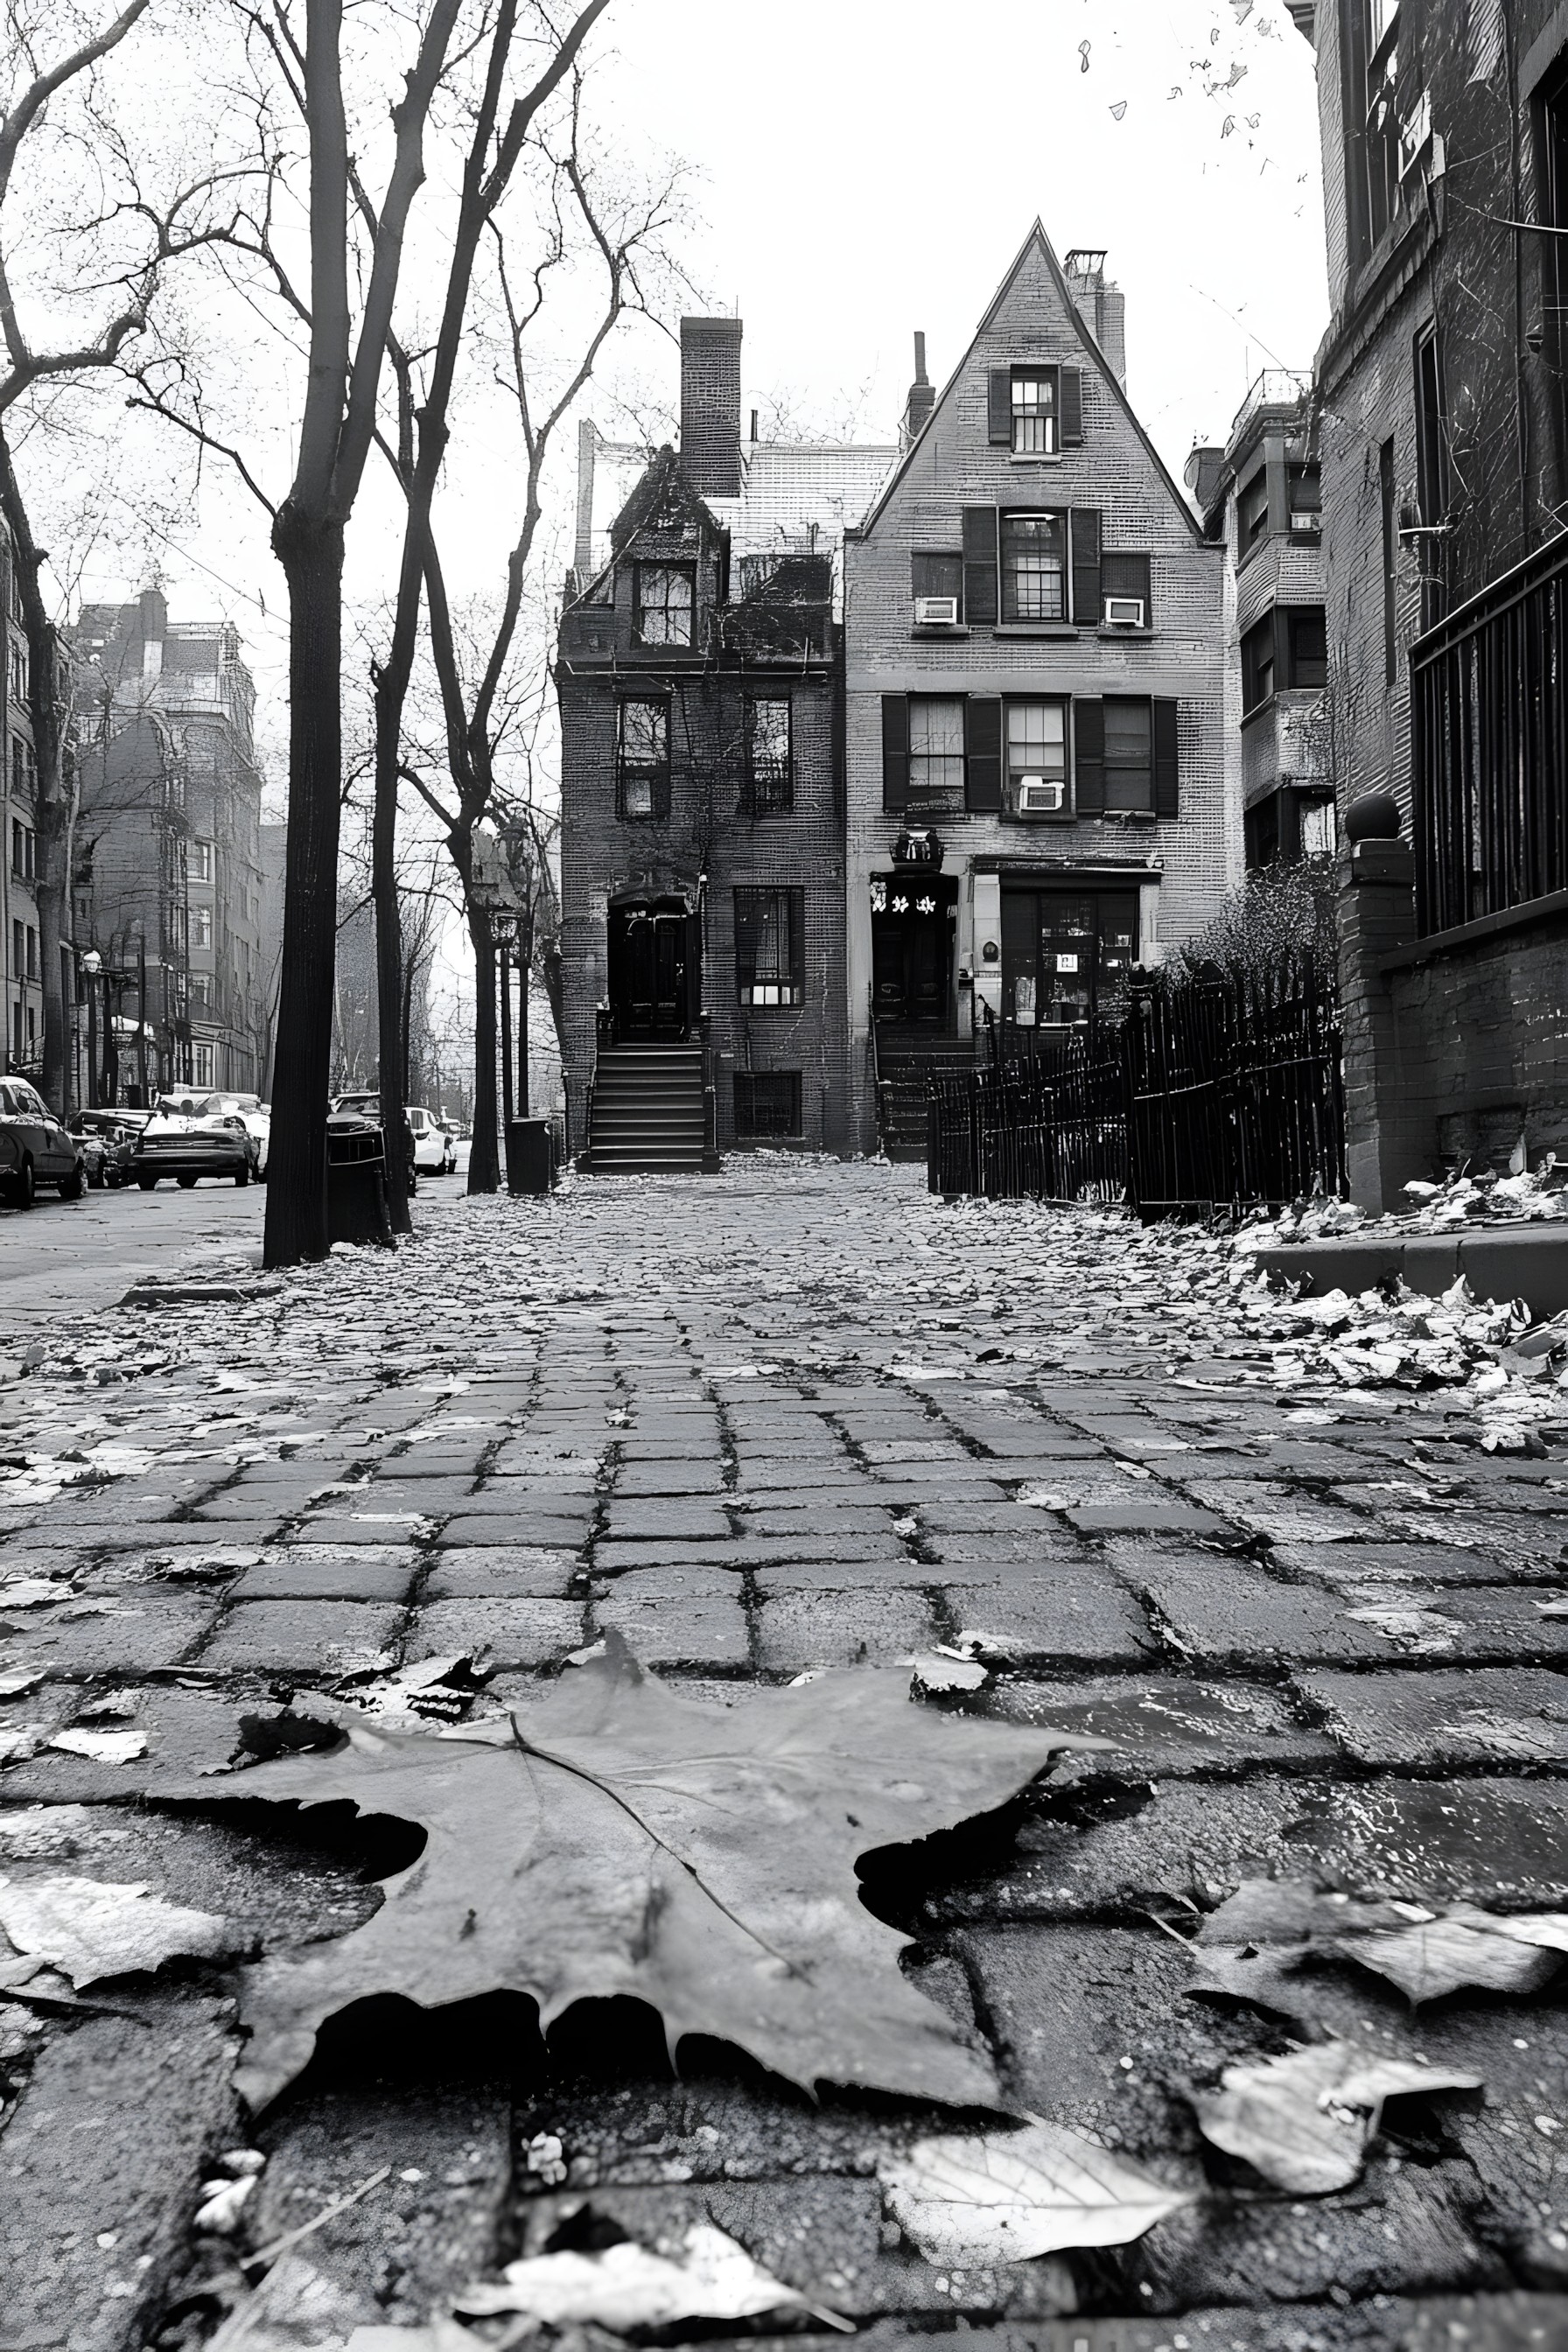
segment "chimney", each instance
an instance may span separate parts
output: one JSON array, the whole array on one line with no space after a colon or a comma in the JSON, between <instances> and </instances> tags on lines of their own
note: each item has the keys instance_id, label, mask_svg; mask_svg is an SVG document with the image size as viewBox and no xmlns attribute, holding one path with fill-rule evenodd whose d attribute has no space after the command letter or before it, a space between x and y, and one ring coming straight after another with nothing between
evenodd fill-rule
<instances>
[{"instance_id":1,"label":"chimney","mask_svg":"<svg viewBox=\"0 0 1568 2352\"><path fill-rule=\"evenodd\" d=\"M1065 266L1068 288L1079 311L1123 391L1126 387L1125 300L1122 290L1105 277L1106 253L1101 249L1075 249L1068 254Z\"/></svg>"},{"instance_id":2,"label":"chimney","mask_svg":"<svg viewBox=\"0 0 1568 2352\"><path fill-rule=\"evenodd\" d=\"M934 409L935 392L927 376L925 336L923 331L916 331L914 337L915 375L909 390L900 434L901 445L906 450L917 437Z\"/></svg>"},{"instance_id":3,"label":"chimney","mask_svg":"<svg viewBox=\"0 0 1568 2352\"><path fill-rule=\"evenodd\" d=\"M683 470L690 486L701 496L726 499L741 495L741 354L742 325L739 320L683 318L680 323L681 373L680 455Z\"/></svg>"},{"instance_id":4,"label":"chimney","mask_svg":"<svg viewBox=\"0 0 1568 2352\"><path fill-rule=\"evenodd\" d=\"M139 598L139 629L142 644L142 663L143 678L153 679L161 675L167 615L166 599L155 585L141 591Z\"/></svg>"},{"instance_id":5,"label":"chimney","mask_svg":"<svg viewBox=\"0 0 1568 2352\"><path fill-rule=\"evenodd\" d=\"M593 514L597 431L592 420L584 418L579 422L577 486L574 562L576 571L584 583L592 570Z\"/></svg>"}]
</instances>

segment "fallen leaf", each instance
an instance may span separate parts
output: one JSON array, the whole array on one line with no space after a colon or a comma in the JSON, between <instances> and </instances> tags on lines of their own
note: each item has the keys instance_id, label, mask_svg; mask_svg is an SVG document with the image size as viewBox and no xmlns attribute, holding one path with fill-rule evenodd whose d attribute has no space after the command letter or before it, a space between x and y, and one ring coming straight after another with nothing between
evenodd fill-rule
<instances>
[{"instance_id":1,"label":"fallen leaf","mask_svg":"<svg viewBox=\"0 0 1568 2352\"><path fill-rule=\"evenodd\" d=\"M727 1708L690 1704L643 1672L617 1635L604 1651L512 1718L436 1735L353 1725L343 1746L260 1765L244 1776L247 1801L341 1804L423 1825L428 1841L416 1864L386 1883L386 1899L372 1919L342 1938L270 1958L245 1972L240 2015L253 2037L238 2085L254 2108L270 2099L306 2065L323 2021L358 1999L395 1992L430 2008L505 1989L532 1996L545 2029L578 1999L629 1995L659 2011L672 2053L689 2032L730 2040L794 2083L863 2084L956 2105L994 2105L998 2092L991 2060L899 1969L906 1939L861 1904L853 1864L862 1853L958 1825L1006 1801L1062 1748L1102 1748L1103 1742L1047 1728L984 1723L911 1703L907 1668L832 1673L802 1688L753 1690ZM211 1788L193 1782L184 1798L211 1802Z\"/></svg>"},{"instance_id":2,"label":"fallen leaf","mask_svg":"<svg viewBox=\"0 0 1568 2352\"><path fill-rule=\"evenodd\" d=\"M1463 1905L1434 1906L1395 1902L1357 1901L1300 1881L1247 1880L1205 1920L1194 1944L1205 1975L1191 1990L1235 1992L1292 2014L1298 2005L1282 1981L1313 1954L1346 1959L1383 1976L1419 2004L1466 1987L1515 1993L1533 1992L1553 1978L1568 1948L1568 1914L1498 1915Z\"/></svg>"},{"instance_id":3,"label":"fallen leaf","mask_svg":"<svg viewBox=\"0 0 1568 2352\"><path fill-rule=\"evenodd\" d=\"M907 1662L911 1669L914 1681L924 1690L935 1694L983 1688L990 1679L989 1670L985 1666L953 1651L939 1647L936 1651L913 1656Z\"/></svg>"},{"instance_id":4,"label":"fallen leaf","mask_svg":"<svg viewBox=\"0 0 1568 2352\"><path fill-rule=\"evenodd\" d=\"M49 1965L67 1974L77 1988L129 1972L153 1971L176 1954L215 1958L227 1956L235 1948L236 1930L226 1917L167 1904L144 1884L122 1884L62 1876L17 1881L0 1877L0 1927L15 1951L37 1969Z\"/></svg>"},{"instance_id":5,"label":"fallen leaf","mask_svg":"<svg viewBox=\"0 0 1568 2352\"><path fill-rule=\"evenodd\" d=\"M890 2211L929 2261L961 2267L1019 2262L1060 2251L1130 2243L1193 2200L1189 2192L1166 2188L1090 2139L1063 2126L1037 2121L1014 2133L932 2138L916 2144L907 2157L886 2161L878 2171Z\"/></svg>"},{"instance_id":6,"label":"fallen leaf","mask_svg":"<svg viewBox=\"0 0 1568 2352\"><path fill-rule=\"evenodd\" d=\"M138 1729L96 1730L89 1728L70 1728L58 1734L47 1743L51 1748L100 1762L116 1764L135 1759L147 1753L148 1740L146 1733Z\"/></svg>"},{"instance_id":7,"label":"fallen leaf","mask_svg":"<svg viewBox=\"0 0 1568 2352\"><path fill-rule=\"evenodd\" d=\"M710 2222L689 2226L679 2251L672 2258L626 2241L592 2253L566 2252L525 2258L506 2266L503 2284L475 2284L455 2298L457 2311L474 2316L520 2313L551 2326L595 2323L616 2331L662 2326L690 2319L736 2319L784 2309L810 2309L830 2319L798 2292L757 2265L742 2246Z\"/></svg>"},{"instance_id":8,"label":"fallen leaf","mask_svg":"<svg viewBox=\"0 0 1568 2352\"><path fill-rule=\"evenodd\" d=\"M1194 2093L1192 2099L1203 2134L1215 2145L1247 2162L1275 2186L1295 2195L1320 2195L1350 2186L1359 2177L1368 2143L1379 2126L1384 2101L1392 2096L1448 2089L1479 2089L1482 2079L1474 2074L1384 2058L1342 2041L1329 2041L1254 2064L1234 2064L1224 2070L1218 2093Z\"/></svg>"}]
</instances>

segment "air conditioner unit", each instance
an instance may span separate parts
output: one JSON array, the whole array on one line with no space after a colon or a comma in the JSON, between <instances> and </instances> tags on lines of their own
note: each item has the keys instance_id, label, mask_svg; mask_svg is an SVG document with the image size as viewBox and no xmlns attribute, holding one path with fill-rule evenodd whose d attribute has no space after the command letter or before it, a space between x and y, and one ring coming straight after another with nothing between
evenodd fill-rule
<instances>
[{"instance_id":1,"label":"air conditioner unit","mask_svg":"<svg viewBox=\"0 0 1568 2352\"><path fill-rule=\"evenodd\" d=\"M1063 781L1027 776L1018 779L1016 793L1016 809L1020 815L1061 814L1065 808L1066 788Z\"/></svg>"},{"instance_id":2,"label":"air conditioner unit","mask_svg":"<svg viewBox=\"0 0 1568 2352\"><path fill-rule=\"evenodd\" d=\"M917 597L915 606L916 624L920 625L941 625L956 626L959 623L959 598L952 594Z\"/></svg>"},{"instance_id":3,"label":"air conditioner unit","mask_svg":"<svg viewBox=\"0 0 1568 2352\"><path fill-rule=\"evenodd\" d=\"M1290 523L1292 531L1318 533L1321 529L1321 513L1315 509L1297 509L1291 511Z\"/></svg>"},{"instance_id":4,"label":"air conditioner unit","mask_svg":"<svg viewBox=\"0 0 1568 2352\"><path fill-rule=\"evenodd\" d=\"M1103 622L1108 626L1140 630L1145 626L1145 607L1143 599L1121 596L1109 596L1104 599Z\"/></svg>"}]
</instances>

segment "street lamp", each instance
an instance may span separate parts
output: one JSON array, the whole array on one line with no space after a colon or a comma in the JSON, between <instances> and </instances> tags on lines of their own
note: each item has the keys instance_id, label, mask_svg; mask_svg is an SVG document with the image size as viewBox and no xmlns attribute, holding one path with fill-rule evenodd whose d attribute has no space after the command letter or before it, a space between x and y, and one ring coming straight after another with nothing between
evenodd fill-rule
<instances>
[{"instance_id":1,"label":"street lamp","mask_svg":"<svg viewBox=\"0 0 1568 2352\"><path fill-rule=\"evenodd\" d=\"M98 983L103 970L103 958L95 949L89 949L79 959L80 970L87 982L88 1040L88 1108L99 1108Z\"/></svg>"}]
</instances>

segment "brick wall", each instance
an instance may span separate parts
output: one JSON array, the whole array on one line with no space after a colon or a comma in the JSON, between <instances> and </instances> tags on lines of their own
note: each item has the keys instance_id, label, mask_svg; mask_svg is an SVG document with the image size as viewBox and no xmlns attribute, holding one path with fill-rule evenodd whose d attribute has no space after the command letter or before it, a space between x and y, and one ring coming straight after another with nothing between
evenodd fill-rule
<instances>
[{"instance_id":1,"label":"brick wall","mask_svg":"<svg viewBox=\"0 0 1568 2352\"><path fill-rule=\"evenodd\" d=\"M1226 551L1201 539L1189 509L1141 435L1115 385L1085 342L1043 243L1032 237L889 495L846 549L846 599L848 979L852 1070L865 1073L870 983L869 877L889 867L892 843L907 820L884 814L880 702L884 693L1145 695L1180 701L1181 813L1176 821L1136 824L1108 817L1038 824L963 813L937 821L947 852L944 872L961 877L957 961L978 967L971 887L977 860L1031 859L1073 868L1141 864L1144 940L1177 942L1203 926L1242 875L1238 763L1227 759ZM962 508L984 504L1100 509L1106 550L1150 553L1153 633L1131 638L1086 628L1031 635L976 626L962 635L921 636L913 632L911 554L960 550ZM988 369L1028 361L1082 369L1083 444L1047 466L1018 463L988 441ZM861 1139L873 1138L872 1111L861 1089Z\"/></svg>"}]
</instances>

